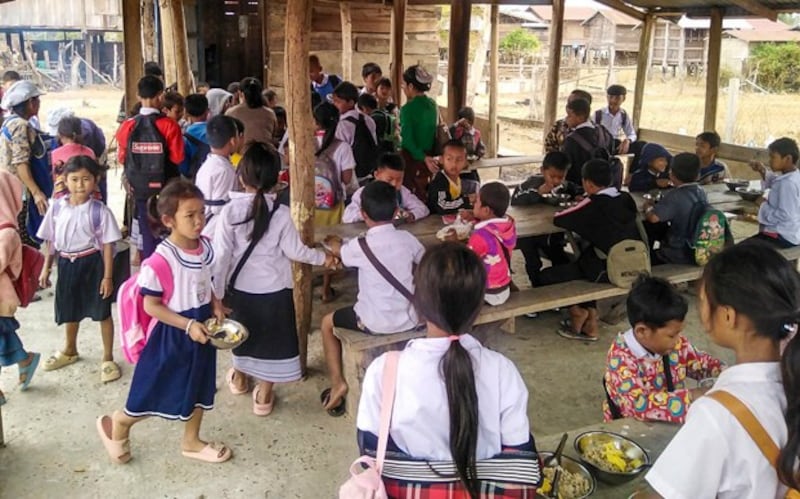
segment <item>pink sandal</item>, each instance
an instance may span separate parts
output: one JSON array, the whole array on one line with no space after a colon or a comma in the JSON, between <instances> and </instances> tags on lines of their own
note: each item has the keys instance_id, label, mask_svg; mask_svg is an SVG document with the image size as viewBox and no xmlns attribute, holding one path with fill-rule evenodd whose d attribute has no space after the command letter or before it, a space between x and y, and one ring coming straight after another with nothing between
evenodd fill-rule
<instances>
[{"instance_id":1,"label":"pink sandal","mask_svg":"<svg viewBox=\"0 0 800 499\"><path fill-rule=\"evenodd\" d=\"M253 413L258 416L263 417L270 415L273 409L275 399L275 395L273 390L269 403L262 404L257 402L258 398L260 384L253 390Z\"/></svg>"},{"instance_id":2,"label":"pink sandal","mask_svg":"<svg viewBox=\"0 0 800 499\"><path fill-rule=\"evenodd\" d=\"M247 393L248 389L247 388L243 389L238 388L234 381L234 377L236 372L234 368L230 368L227 372L226 376L226 380L230 391L233 395L241 395ZM247 385L247 379L245 379L245 385Z\"/></svg>"},{"instance_id":3,"label":"pink sandal","mask_svg":"<svg viewBox=\"0 0 800 499\"><path fill-rule=\"evenodd\" d=\"M182 451L182 455L187 458L193 459L209 463L221 463L229 460L233 454L231 450L223 443L209 443L200 451L196 452L186 451Z\"/></svg>"},{"instance_id":4,"label":"pink sandal","mask_svg":"<svg viewBox=\"0 0 800 499\"><path fill-rule=\"evenodd\" d=\"M97 430L104 446L108 454L112 461L118 464L125 464L131 460L129 443L129 439L119 440L112 440L112 433L113 421L108 415L104 415L97 418L96 423Z\"/></svg>"}]
</instances>

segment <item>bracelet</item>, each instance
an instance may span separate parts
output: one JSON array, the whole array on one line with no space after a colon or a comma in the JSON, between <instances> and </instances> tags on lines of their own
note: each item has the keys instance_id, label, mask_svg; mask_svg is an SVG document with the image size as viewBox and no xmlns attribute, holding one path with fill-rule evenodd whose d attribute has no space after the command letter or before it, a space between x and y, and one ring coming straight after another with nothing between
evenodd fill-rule
<instances>
[{"instance_id":1,"label":"bracelet","mask_svg":"<svg viewBox=\"0 0 800 499\"><path fill-rule=\"evenodd\" d=\"M193 319L189 319L189 320L185 328L185 332L188 336L191 327L196 321Z\"/></svg>"}]
</instances>

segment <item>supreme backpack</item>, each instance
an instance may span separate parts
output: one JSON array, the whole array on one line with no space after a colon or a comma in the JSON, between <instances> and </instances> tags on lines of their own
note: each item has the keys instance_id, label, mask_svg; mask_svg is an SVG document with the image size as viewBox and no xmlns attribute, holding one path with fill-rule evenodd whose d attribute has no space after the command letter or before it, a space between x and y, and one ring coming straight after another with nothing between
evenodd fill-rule
<instances>
[{"instance_id":1,"label":"supreme backpack","mask_svg":"<svg viewBox=\"0 0 800 499\"><path fill-rule=\"evenodd\" d=\"M193 181L195 178L200 168L205 161L211 150L209 145L201 140L187 133L185 133L182 137L194 147L194 151L189 160L189 168L186 174L187 178Z\"/></svg>"},{"instance_id":2,"label":"supreme backpack","mask_svg":"<svg viewBox=\"0 0 800 499\"><path fill-rule=\"evenodd\" d=\"M712 207L705 200L697 200L690 213L687 238L687 242L693 260L696 265L703 266L707 264L713 256L718 254L734 243L729 221L723 212Z\"/></svg>"},{"instance_id":3,"label":"supreme backpack","mask_svg":"<svg viewBox=\"0 0 800 499\"><path fill-rule=\"evenodd\" d=\"M589 143L580 133L574 132L569 135L582 149L590 154L590 159L600 159L608 162L611 167L612 183L617 189L621 189L622 185L623 164L620 159L613 155L612 150L614 143L613 138L608 130L602 125L596 125L594 128L595 132L594 137L594 144ZM572 165L572 168L581 168L583 165Z\"/></svg>"},{"instance_id":4,"label":"supreme backpack","mask_svg":"<svg viewBox=\"0 0 800 499\"><path fill-rule=\"evenodd\" d=\"M166 181L167 155L167 147L166 140L156 126L156 121L164 116L159 114L139 115L133 118L134 124L128 139L124 168L125 174L136 199L145 200L154 194L160 192Z\"/></svg>"},{"instance_id":5,"label":"supreme backpack","mask_svg":"<svg viewBox=\"0 0 800 499\"><path fill-rule=\"evenodd\" d=\"M120 324L120 338L123 352L126 359L129 363L134 364L138 361L152 330L157 323L156 319L147 314L144 307L144 297L141 293L141 287L137 282L139 271L130 277L120 286L117 296L117 301ZM162 298L162 303L168 303L173 294L174 286L171 268L165 258L158 253L154 253L142 263L142 268L147 267L153 271L161 285L163 293Z\"/></svg>"},{"instance_id":6,"label":"supreme backpack","mask_svg":"<svg viewBox=\"0 0 800 499\"><path fill-rule=\"evenodd\" d=\"M348 117L345 119L355 126L352 148L353 154L356 164L355 173L358 178L362 178L372 174L377 165L379 153L378 145L372 135L366 123L366 118L360 114L358 118Z\"/></svg>"},{"instance_id":7,"label":"supreme backpack","mask_svg":"<svg viewBox=\"0 0 800 499\"><path fill-rule=\"evenodd\" d=\"M337 147L347 146L347 145L335 139L327 148L316 155L314 164L315 174L315 208L321 210L330 210L335 208L342 199L342 184L339 170L332 156Z\"/></svg>"},{"instance_id":8,"label":"supreme backpack","mask_svg":"<svg viewBox=\"0 0 800 499\"><path fill-rule=\"evenodd\" d=\"M395 133L395 129L396 121L394 115L382 109L374 110L371 115L376 125L376 134L378 138L378 147L380 153L392 153L396 152L397 148Z\"/></svg>"},{"instance_id":9,"label":"supreme backpack","mask_svg":"<svg viewBox=\"0 0 800 499\"><path fill-rule=\"evenodd\" d=\"M32 302L36 292L39 287L39 277L43 268L45 261L44 255L35 248L24 244L22 246L22 266L19 274L16 279L12 275L9 267L5 268L7 273L12 282L19 300L21 308L27 307ZM7 229L13 229L16 233L17 227L11 223L0 224L0 230Z\"/></svg>"}]
</instances>

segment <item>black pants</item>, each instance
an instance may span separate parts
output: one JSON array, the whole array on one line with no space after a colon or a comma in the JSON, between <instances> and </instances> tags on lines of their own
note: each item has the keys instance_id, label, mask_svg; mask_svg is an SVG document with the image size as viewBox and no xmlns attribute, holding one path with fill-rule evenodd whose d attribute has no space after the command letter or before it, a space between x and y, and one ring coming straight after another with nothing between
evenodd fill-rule
<instances>
[{"instance_id":1,"label":"black pants","mask_svg":"<svg viewBox=\"0 0 800 499\"><path fill-rule=\"evenodd\" d=\"M570 261L564 249L565 243L565 238L563 233L525 237L517 240L516 248L522 252L525 260L525 269L530 281L533 286L538 286L543 285L540 281L540 275L543 265L542 256L550 260L553 267L568 264Z\"/></svg>"},{"instance_id":2,"label":"black pants","mask_svg":"<svg viewBox=\"0 0 800 499\"><path fill-rule=\"evenodd\" d=\"M544 286L577 280L583 280L587 279L586 275L577 262L572 262L563 265L553 266L543 270L538 275L537 281L539 282L538 286ZM596 308L596 301L591 301L578 304L581 308Z\"/></svg>"}]
</instances>

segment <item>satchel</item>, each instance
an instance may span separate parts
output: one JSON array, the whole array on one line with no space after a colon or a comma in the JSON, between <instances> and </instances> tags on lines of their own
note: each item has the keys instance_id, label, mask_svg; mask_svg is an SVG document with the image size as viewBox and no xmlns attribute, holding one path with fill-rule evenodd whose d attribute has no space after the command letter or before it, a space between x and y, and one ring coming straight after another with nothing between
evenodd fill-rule
<instances>
[{"instance_id":1,"label":"satchel","mask_svg":"<svg viewBox=\"0 0 800 499\"><path fill-rule=\"evenodd\" d=\"M438 119L435 133L433 149L433 156L438 156L442 154L445 146L452 138L449 128L443 119L441 113L438 113Z\"/></svg>"},{"instance_id":2,"label":"satchel","mask_svg":"<svg viewBox=\"0 0 800 499\"><path fill-rule=\"evenodd\" d=\"M14 279L9 268L5 269L11 280L19 300L22 308L26 307L33 301L35 294L39 288L39 278L45 262L45 258L40 251L33 247L23 244L21 249L22 257L22 265L20 273L18 277ZM17 230L16 226L10 223L0 224L0 230L5 229L12 229Z\"/></svg>"}]
</instances>

